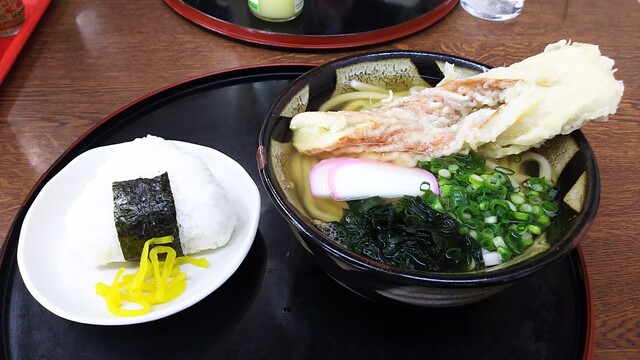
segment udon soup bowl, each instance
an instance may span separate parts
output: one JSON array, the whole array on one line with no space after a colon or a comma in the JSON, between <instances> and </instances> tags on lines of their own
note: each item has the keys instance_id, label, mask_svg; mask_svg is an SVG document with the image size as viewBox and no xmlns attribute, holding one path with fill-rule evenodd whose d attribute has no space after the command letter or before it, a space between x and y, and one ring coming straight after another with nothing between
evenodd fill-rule
<instances>
[{"instance_id":1,"label":"udon soup bowl","mask_svg":"<svg viewBox=\"0 0 640 360\"><path fill-rule=\"evenodd\" d=\"M462 58L436 53L409 51L390 51L349 56L326 63L309 71L294 81L281 93L268 112L261 130L257 158L262 183L279 212L288 223L296 237L309 254L330 277L348 289L368 299L430 307L456 306L479 301L499 292L515 282L547 267L568 255L585 235L596 213L600 195L599 173L594 153L582 132L576 131L569 135L557 136L536 150L548 158L557 175L554 181L559 191L560 209L552 224L544 235L549 246L548 250L532 256L520 256L502 265L464 273L427 272L397 268L376 261L347 249L321 231L305 210L284 168L292 151L289 121L297 113L308 110L317 110L319 105L328 99L337 87L342 87L346 79L354 78L362 81L391 86L412 77L419 76L431 85L436 85L443 76L441 69L444 62L452 63L463 75L486 71L488 66Z\"/></svg>"}]
</instances>

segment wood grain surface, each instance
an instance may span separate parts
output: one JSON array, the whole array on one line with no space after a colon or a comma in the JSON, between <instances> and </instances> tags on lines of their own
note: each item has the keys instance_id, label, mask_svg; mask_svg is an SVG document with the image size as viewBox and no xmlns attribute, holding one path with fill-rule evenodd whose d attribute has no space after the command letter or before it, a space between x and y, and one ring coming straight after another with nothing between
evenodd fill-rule
<instances>
[{"instance_id":1,"label":"wood grain surface","mask_svg":"<svg viewBox=\"0 0 640 360\"><path fill-rule=\"evenodd\" d=\"M562 39L598 44L602 52L616 61L616 77L624 81L626 89L617 113L605 123L589 124L583 129L597 155L602 179L601 204L595 221L581 245L586 261L595 308L595 359L640 359L640 243L638 239L640 212L640 160L640 3L636 0L594 1L528 0L520 17L511 22L495 23L474 19L458 6L440 22L414 35L377 46L346 51L295 51L267 48L239 42L204 30L181 17L160 0L150 1L111 0L107 1L68 0L52 2L0 88L0 233L3 241L22 202L39 178L74 141L105 117L138 98L165 86L206 73L253 64L298 63L320 63L348 54L373 50L404 49L435 51L466 57L494 66L504 65L541 52L546 44Z\"/></svg>"}]
</instances>

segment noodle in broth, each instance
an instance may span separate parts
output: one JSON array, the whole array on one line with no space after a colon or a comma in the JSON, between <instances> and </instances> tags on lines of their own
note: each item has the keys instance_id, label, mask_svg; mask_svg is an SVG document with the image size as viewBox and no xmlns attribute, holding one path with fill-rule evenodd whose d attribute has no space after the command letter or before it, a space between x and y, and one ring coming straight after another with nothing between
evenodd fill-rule
<instances>
[{"instance_id":1,"label":"noodle in broth","mask_svg":"<svg viewBox=\"0 0 640 360\"><path fill-rule=\"evenodd\" d=\"M304 212L324 231L331 228L331 224L340 221L349 207L347 203L325 198L316 198L311 195L309 180L309 174L313 166L323 158L316 156L308 156L292 150L285 165L285 169L289 179L295 186L296 195L299 200ZM350 84L356 91L341 94L333 97L320 106L319 111L354 110L366 110L380 107L389 102L422 90L424 87L415 87L405 91L393 91L376 86L360 82L352 81ZM486 159L486 167L491 170L508 169L508 178L513 188L523 189L523 183L532 177L543 178L549 181L553 179L552 167L547 159L534 151L529 151L515 156L511 156L500 159ZM537 251L546 249L543 237L533 247Z\"/></svg>"}]
</instances>

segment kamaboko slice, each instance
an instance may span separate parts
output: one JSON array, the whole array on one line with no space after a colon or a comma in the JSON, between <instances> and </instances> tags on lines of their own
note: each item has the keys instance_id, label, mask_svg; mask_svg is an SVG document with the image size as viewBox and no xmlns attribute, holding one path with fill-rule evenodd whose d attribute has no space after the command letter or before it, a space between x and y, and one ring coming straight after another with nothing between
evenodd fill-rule
<instances>
[{"instance_id":1,"label":"kamaboko slice","mask_svg":"<svg viewBox=\"0 0 640 360\"><path fill-rule=\"evenodd\" d=\"M426 188L438 195L439 191L437 181L434 175L427 171L416 167L407 167L386 162L354 158L331 158L320 161L312 169L309 176L311 193L314 197L329 198L340 201L356 200L376 196L384 198L398 198L405 195L414 196L421 195Z\"/></svg>"}]
</instances>

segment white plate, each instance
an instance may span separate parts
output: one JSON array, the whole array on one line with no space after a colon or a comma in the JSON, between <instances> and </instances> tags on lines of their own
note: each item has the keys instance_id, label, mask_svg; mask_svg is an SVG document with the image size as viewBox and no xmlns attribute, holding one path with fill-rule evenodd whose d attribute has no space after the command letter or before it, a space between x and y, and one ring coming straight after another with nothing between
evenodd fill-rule
<instances>
[{"instance_id":1,"label":"white plate","mask_svg":"<svg viewBox=\"0 0 640 360\"><path fill-rule=\"evenodd\" d=\"M45 185L34 201L26 215L20 234L17 252L18 266L26 287L38 302L56 315L75 322L100 325L121 325L148 322L168 316L191 306L216 290L235 272L248 253L256 234L260 215L260 196L257 186L241 165L217 150L202 146L178 141L171 141L182 149L198 156L208 165L227 192L237 213L237 225L228 243L220 249L198 253L193 256L207 258L209 265L207 269L183 264L182 269L188 274L186 290L177 298L167 303L153 306L149 313L134 317L116 317L109 312L102 297L95 294L95 284L100 281L110 284L116 272L122 263L98 267L91 266L77 258L73 258L64 245L66 210L79 195L83 187L96 173L100 165L111 155L118 145L104 146L87 151L73 160ZM133 272L137 264L127 265L127 273Z\"/></svg>"}]
</instances>

